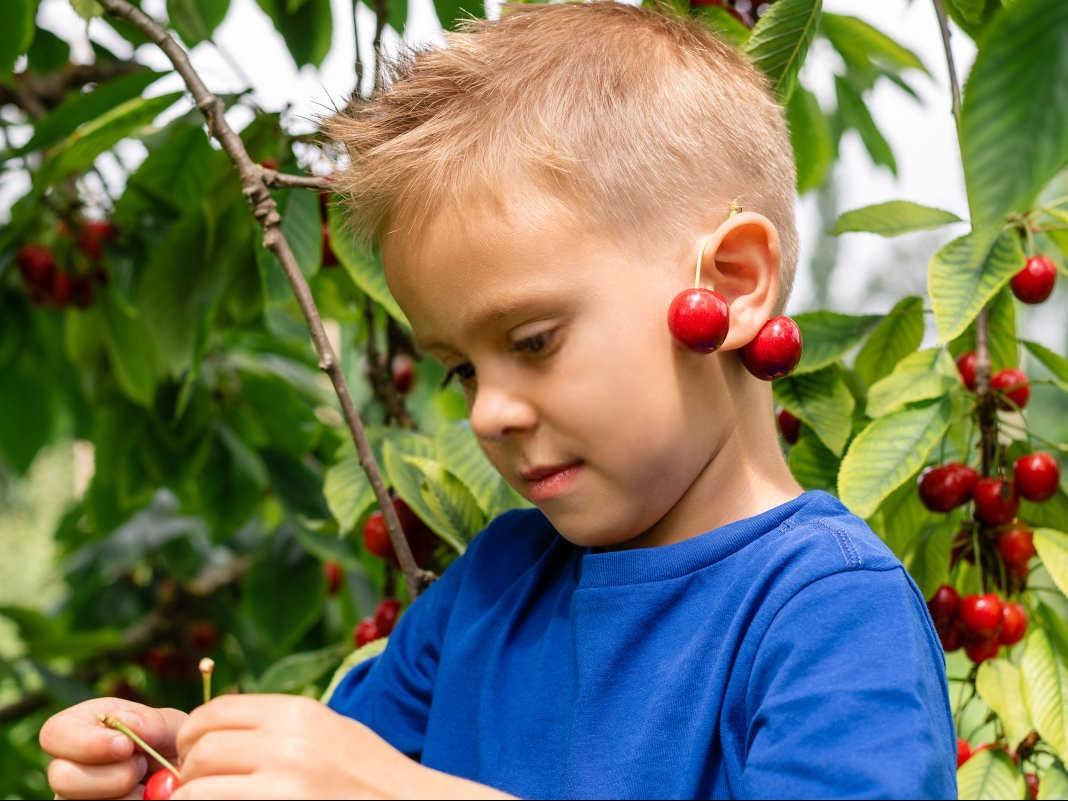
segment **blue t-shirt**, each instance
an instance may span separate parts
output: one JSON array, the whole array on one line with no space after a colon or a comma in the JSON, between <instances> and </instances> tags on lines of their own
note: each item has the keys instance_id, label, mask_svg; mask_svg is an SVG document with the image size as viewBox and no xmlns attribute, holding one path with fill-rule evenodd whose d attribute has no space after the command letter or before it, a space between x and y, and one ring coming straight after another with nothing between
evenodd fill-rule
<instances>
[{"instance_id":1,"label":"blue t-shirt","mask_svg":"<svg viewBox=\"0 0 1068 801\"><path fill-rule=\"evenodd\" d=\"M528 798L957 798L955 743L942 650L921 593L902 565L867 525L826 492L812 491L758 516L734 522L674 545L596 553L563 540L539 509L512 510L494 519L400 619L384 653L353 668L338 686L328 706L365 724L401 751L430 767Z\"/></svg>"}]
</instances>

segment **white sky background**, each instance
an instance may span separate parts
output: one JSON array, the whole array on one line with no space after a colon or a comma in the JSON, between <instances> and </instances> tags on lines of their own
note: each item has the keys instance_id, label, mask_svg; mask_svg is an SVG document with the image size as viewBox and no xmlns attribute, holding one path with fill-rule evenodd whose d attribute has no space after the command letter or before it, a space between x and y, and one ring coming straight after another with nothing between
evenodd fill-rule
<instances>
[{"instance_id":1,"label":"white sky background","mask_svg":"<svg viewBox=\"0 0 1068 801\"><path fill-rule=\"evenodd\" d=\"M909 80L923 100L922 106L887 81L880 81L869 98L869 108L898 159L899 176L895 179L885 168L874 168L855 131L845 135L836 169L839 211L900 197L943 208L968 217L958 147L952 122L946 65L933 4L922 0L886 0L876 1L824 0L826 11L858 16L914 50L932 72L933 80L913 71ZM282 110L288 103L294 122L312 131L311 117L343 102L355 76L351 0L331 0L335 22L332 47L321 68L297 70L280 37L254 0L232 0L230 12L216 33L216 41L253 84L258 102L269 110ZM841 236L830 296L831 308L852 312L884 312L906 292L925 292L927 260L939 245L967 230L960 224L932 232L922 232L889 239L863 233ZM801 262L789 311L807 310L813 305L812 280L806 268L818 236L818 214L813 193L798 202L798 222L801 238ZM1054 348L1063 349L1063 330L1064 280L1055 296L1041 307L1018 311L1022 332ZM826 109L834 106L833 70L840 66L838 55L818 39L801 76L805 84L817 94ZM85 24L72 12L68 0L42 0L37 23L69 40L82 39L83 47L75 49L75 60L86 59ZM210 88L219 92L243 89L246 83L209 43L195 48L192 60ZM431 0L411 0L406 35L409 43L443 42ZM952 38L959 76L966 76L974 59L974 45L960 33ZM361 54L370 54L374 26L373 13L360 5ZM90 27L93 37L125 56L131 48L94 21ZM143 46L138 53L139 59L163 71L171 66L155 46ZM152 95L183 88L176 74L153 85ZM0 192L0 209L24 190L10 181ZM127 167L133 167L144 155L137 143L122 153ZM163 17L165 0L144 0L146 10ZM868 282L881 274L887 287L873 291ZM496 18L499 0L487 0L487 15ZM248 114L238 108L231 121L243 124ZM390 28L384 38L388 48L399 40Z\"/></svg>"}]
</instances>

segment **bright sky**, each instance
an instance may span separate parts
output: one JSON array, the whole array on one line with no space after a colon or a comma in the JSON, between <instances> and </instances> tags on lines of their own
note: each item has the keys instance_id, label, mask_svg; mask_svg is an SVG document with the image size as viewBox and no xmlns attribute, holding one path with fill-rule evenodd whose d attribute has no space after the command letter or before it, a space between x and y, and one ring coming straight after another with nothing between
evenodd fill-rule
<instances>
[{"instance_id":1,"label":"bright sky","mask_svg":"<svg viewBox=\"0 0 1068 801\"><path fill-rule=\"evenodd\" d=\"M910 80L923 101L922 106L887 81L880 82L869 100L873 115L894 150L900 170L896 179L884 168L874 168L855 132L844 136L837 171L839 211L896 198L913 200L968 216L959 156L951 115L945 59L932 3L921 0L885 0L877 3L846 0L824 0L824 10L858 16L914 50L932 72L933 80L914 73ZM290 118L310 130L312 117L344 101L353 81L352 3L348 0L331 0L335 22L332 49L321 69L296 69L280 38L254 0L232 0L230 12L216 34L217 42L253 84L259 104L276 111L290 104ZM924 293L927 260L938 246L966 230L959 225L932 232L916 233L892 239L854 233L838 239L839 253L830 296L830 307L845 311L885 311L906 292ZM812 193L798 202L798 221L801 237L801 267L789 310L809 309L813 302L811 276L805 268L816 244L818 216ZM837 54L817 40L801 78L827 108L833 106L833 70L839 63ZM229 91L245 87L244 78L208 44L194 49L193 61L212 90ZM68 0L42 0L37 23L69 39L85 39L85 25L72 12ZM411 0L407 37L411 43L442 42L431 0ZM1057 299L1027 312L1026 330L1052 347L1064 346L1051 329L1059 328L1053 309L1065 290L1062 285ZM966 75L975 57L974 45L962 34L952 37L959 74ZM361 53L369 53L374 25L372 12L360 4ZM94 37L124 55L130 48L95 22L89 26ZM137 55L160 70L169 68L160 50L146 45ZM154 95L181 87L177 75L152 87ZM144 155L136 144L122 155L130 167ZM162 17L165 0L144 0L145 9ZM0 208L5 204L16 187L11 185L0 191ZM488 15L497 17L498 0L488 0ZM384 40L391 46L398 38L390 28ZM884 276L880 286L871 285L876 276ZM75 51L84 55L87 44Z\"/></svg>"}]
</instances>

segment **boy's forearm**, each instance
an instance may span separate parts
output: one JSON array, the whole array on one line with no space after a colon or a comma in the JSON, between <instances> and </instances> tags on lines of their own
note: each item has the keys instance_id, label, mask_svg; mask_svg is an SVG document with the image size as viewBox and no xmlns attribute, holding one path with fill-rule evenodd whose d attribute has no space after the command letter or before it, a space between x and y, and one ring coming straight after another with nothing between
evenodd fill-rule
<instances>
[{"instance_id":1,"label":"boy's forearm","mask_svg":"<svg viewBox=\"0 0 1068 801\"><path fill-rule=\"evenodd\" d=\"M486 785L429 768L425 768L420 782L410 797L421 799L513 799L517 797Z\"/></svg>"}]
</instances>

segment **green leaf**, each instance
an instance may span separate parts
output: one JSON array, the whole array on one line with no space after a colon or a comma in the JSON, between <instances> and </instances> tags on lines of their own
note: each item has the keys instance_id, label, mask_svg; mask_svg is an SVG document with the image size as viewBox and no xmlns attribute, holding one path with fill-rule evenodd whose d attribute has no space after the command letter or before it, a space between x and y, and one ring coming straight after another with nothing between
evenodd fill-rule
<instances>
[{"instance_id":1,"label":"green leaf","mask_svg":"<svg viewBox=\"0 0 1068 801\"><path fill-rule=\"evenodd\" d=\"M388 15L389 23L399 34L403 34L407 19L408 13L408 0L387 0L388 4Z\"/></svg>"},{"instance_id":2,"label":"green leaf","mask_svg":"<svg viewBox=\"0 0 1068 801\"><path fill-rule=\"evenodd\" d=\"M197 44L210 38L215 30L225 17L230 5L230 0L167 0L167 10L170 23L180 36L187 47L191 48Z\"/></svg>"},{"instance_id":3,"label":"green leaf","mask_svg":"<svg viewBox=\"0 0 1068 801\"><path fill-rule=\"evenodd\" d=\"M396 494L404 500L421 520L437 532L437 513L424 496L422 486L425 480L423 474L413 465L409 463L405 457L413 457L431 459L435 459L435 449L433 441L427 436L399 430L389 430L382 446L382 466L387 480L394 487Z\"/></svg>"},{"instance_id":4,"label":"green leaf","mask_svg":"<svg viewBox=\"0 0 1068 801\"><path fill-rule=\"evenodd\" d=\"M1068 596L1068 534L1049 528L1036 528L1033 533L1034 537L1034 546L1045 567L1056 585L1062 593Z\"/></svg>"},{"instance_id":5,"label":"green leaf","mask_svg":"<svg viewBox=\"0 0 1068 801\"><path fill-rule=\"evenodd\" d=\"M1036 731L1056 752L1063 762L1068 758L1068 664L1063 653L1058 653L1044 629L1033 626L1025 642L1020 665L1023 679L1023 697Z\"/></svg>"},{"instance_id":6,"label":"green leaf","mask_svg":"<svg viewBox=\"0 0 1068 801\"><path fill-rule=\"evenodd\" d=\"M952 413L952 404L946 396L932 403L900 411L875 420L856 436L844 457L839 474L839 496L844 504L857 515L865 518L871 515L889 494L923 466L930 452L948 428Z\"/></svg>"},{"instance_id":7,"label":"green leaf","mask_svg":"<svg viewBox=\"0 0 1068 801\"><path fill-rule=\"evenodd\" d=\"M957 772L958 798L963 799L972 799L976 801L984 801L998 799L1024 799L1026 795L1026 788L1022 774L1005 752L999 749L987 749L973 755Z\"/></svg>"},{"instance_id":8,"label":"green leaf","mask_svg":"<svg viewBox=\"0 0 1068 801\"><path fill-rule=\"evenodd\" d=\"M818 437L807 430L802 430L797 443L790 447L788 461L790 469L795 478L806 490L819 489L831 492L835 491L837 484L837 474L840 462L839 458L822 444Z\"/></svg>"},{"instance_id":9,"label":"green leaf","mask_svg":"<svg viewBox=\"0 0 1068 801\"><path fill-rule=\"evenodd\" d=\"M857 131L873 162L877 165L887 167L893 175L897 176L897 163L890 146L878 128L859 91L846 79L840 76L835 76L835 82L838 105L838 113L845 129L853 129Z\"/></svg>"},{"instance_id":10,"label":"green leaf","mask_svg":"<svg viewBox=\"0 0 1068 801\"><path fill-rule=\"evenodd\" d=\"M354 445L349 439L339 449L337 461L325 472L324 493L328 505L332 514L339 524L339 532L343 534L353 529L357 522L376 502L374 491L361 464Z\"/></svg>"},{"instance_id":11,"label":"green leaf","mask_svg":"<svg viewBox=\"0 0 1068 801\"><path fill-rule=\"evenodd\" d=\"M287 0L257 0L258 4L270 17L276 29L282 36L298 68L309 64L317 67L321 65L330 48L332 32L332 21L330 0L308 0L301 4L299 8L290 11Z\"/></svg>"},{"instance_id":12,"label":"green leaf","mask_svg":"<svg viewBox=\"0 0 1068 801\"><path fill-rule=\"evenodd\" d=\"M745 54L767 77L774 91L783 103L788 101L793 91L797 76L819 24L821 0L780 0L770 6L753 28L745 46Z\"/></svg>"},{"instance_id":13,"label":"green leaf","mask_svg":"<svg viewBox=\"0 0 1068 801\"><path fill-rule=\"evenodd\" d=\"M1008 212L1028 210L1036 195L1068 161L1068 128L1062 121L1068 118L1068 46L1068 5L1060 0L1020 0L1007 6L993 19L982 38L976 60L966 84L962 108L960 137L965 177L973 226L976 230L999 226Z\"/></svg>"},{"instance_id":14,"label":"green leaf","mask_svg":"<svg viewBox=\"0 0 1068 801\"><path fill-rule=\"evenodd\" d=\"M1033 356L1048 369L1057 385L1068 392L1068 359L1053 351L1037 342L1022 340L1022 343Z\"/></svg>"},{"instance_id":15,"label":"green leaf","mask_svg":"<svg viewBox=\"0 0 1068 801\"><path fill-rule=\"evenodd\" d=\"M467 544L485 524L485 519L476 501L460 480L450 473L435 460L411 456L402 456L405 462L418 470L422 477L420 492L426 505L432 512L434 523L432 527L436 533L459 553L463 553Z\"/></svg>"},{"instance_id":16,"label":"green leaf","mask_svg":"<svg viewBox=\"0 0 1068 801\"><path fill-rule=\"evenodd\" d=\"M889 36L856 17L829 13L824 13L820 21L820 31L838 52L849 67L864 72L887 70L895 73L903 69L914 69L930 74L921 59L913 52Z\"/></svg>"},{"instance_id":17,"label":"green leaf","mask_svg":"<svg viewBox=\"0 0 1068 801\"><path fill-rule=\"evenodd\" d=\"M450 31L454 30L461 19L470 18L479 18L484 16L484 4L478 0L434 0L434 8L443 30Z\"/></svg>"},{"instance_id":18,"label":"green leaf","mask_svg":"<svg viewBox=\"0 0 1068 801\"><path fill-rule=\"evenodd\" d=\"M54 395L47 376L40 373L39 365L27 354L0 370L0 408L3 412L0 416L0 455L17 473L24 473L29 468L40 449L50 441L56 428L56 412L57 400Z\"/></svg>"},{"instance_id":19,"label":"green leaf","mask_svg":"<svg viewBox=\"0 0 1068 801\"><path fill-rule=\"evenodd\" d=\"M487 518L492 518L505 509L527 504L525 500L505 482L481 449L471 429L469 420L464 419L439 428L435 437L437 458L445 468L459 479L474 497Z\"/></svg>"},{"instance_id":20,"label":"green leaf","mask_svg":"<svg viewBox=\"0 0 1068 801\"><path fill-rule=\"evenodd\" d=\"M77 14L87 21L104 14L104 9L97 0L70 0L72 6Z\"/></svg>"},{"instance_id":21,"label":"green leaf","mask_svg":"<svg viewBox=\"0 0 1068 801\"><path fill-rule=\"evenodd\" d=\"M305 278L313 276L321 267L322 239L320 214L316 194L303 189L292 189L284 191L278 205L282 218L282 231ZM262 245L262 232L257 224L255 231L257 259L265 299L268 305L285 304L293 298L293 291L281 265L273 253Z\"/></svg>"},{"instance_id":22,"label":"green leaf","mask_svg":"<svg viewBox=\"0 0 1068 801\"><path fill-rule=\"evenodd\" d=\"M792 375L799 375L817 371L837 361L858 344L883 318L879 315L849 315L826 311L817 311L796 315L795 319L801 331L803 346L802 358Z\"/></svg>"},{"instance_id":23,"label":"green leaf","mask_svg":"<svg viewBox=\"0 0 1068 801\"><path fill-rule=\"evenodd\" d=\"M62 622L35 610L11 605L0 606L0 616L5 617L15 624L28 652L27 656L33 659L46 660L60 658L77 661L85 661L105 652L118 650L125 644L121 632L111 629L104 629L96 631L69 631Z\"/></svg>"},{"instance_id":24,"label":"green leaf","mask_svg":"<svg viewBox=\"0 0 1068 801\"><path fill-rule=\"evenodd\" d=\"M15 60L29 48L34 35L34 18L37 7L37 0L5 0L3 23L0 27L0 80L5 80L11 75Z\"/></svg>"},{"instance_id":25,"label":"green leaf","mask_svg":"<svg viewBox=\"0 0 1068 801\"><path fill-rule=\"evenodd\" d=\"M294 516L302 516L311 520L325 520L331 516L322 493L322 475L303 460L283 451L272 448L265 448L260 453L270 474L272 488L288 512ZM272 441L276 435L272 432Z\"/></svg>"},{"instance_id":26,"label":"green leaf","mask_svg":"<svg viewBox=\"0 0 1068 801\"><path fill-rule=\"evenodd\" d=\"M1068 497L1062 484L1057 490L1053 497L1042 502L1037 502L1021 499L1020 518L1026 521L1033 526L1047 528L1063 531L1068 531Z\"/></svg>"},{"instance_id":27,"label":"green leaf","mask_svg":"<svg viewBox=\"0 0 1068 801\"><path fill-rule=\"evenodd\" d=\"M997 371L1008 367L1015 367L1019 364L1015 317L1016 303L1009 287L1003 287L992 299L988 308L988 347L993 370Z\"/></svg>"},{"instance_id":28,"label":"green leaf","mask_svg":"<svg viewBox=\"0 0 1068 801\"><path fill-rule=\"evenodd\" d=\"M253 692L262 693L298 693L307 687L316 683L328 672L335 669L351 649L345 643L316 650L287 655L269 667L255 684Z\"/></svg>"},{"instance_id":29,"label":"green leaf","mask_svg":"<svg viewBox=\"0 0 1068 801\"><path fill-rule=\"evenodd\" d=\"M97 157L111 148L121 140L138 133L182 96L183 92L174 92L149 99L136 98L123 102L90 122L83 124L47 154L34 182L41 186L46 186L63 179L71 173L84 170L91 166Z\"/></svg>"},{"instance_id":30,"label":"green leaf","mask_svg":"<svg viewBox=\"0 0 1068 801\"><path fill-rule=\"evenodd\" d=\"M1049 801L1068 799L1068 774L1060 764L1053 763L1039 774L1039 785L1037 797L1037 801Z\"/></svg>"},{"instance_id":31,"label":"green leaf","mask_svg":"<svg viewBox=\"0 0 1068 801\"><path fill-rule=\"evenodd\" d=\"M750 34L749 28L729 13L725 7L710 5L693 6L693 15L708 27L716 35L736 48L743 49Z\"/></svg>"},{"instance_id":32,"label":"green leaf","mask_svg":"<svg viewBox=\"0 0 1068 801\"><path fill-rule=\"evenodd\" d=\"M869 386L892 371L902 358L915 351L921 344L924 332L923 309L923 299L917 296L908 296L899 301L874 329L860 350L854 364L854 370L863 383Z\"/></svg>"},{"instance_id":33,"label":"green leaf","mask_svg":"<svg viewBox=\"0 0 1068 801\"><path fill-rule=\"evenodd\" d=\"M336 671L330 683L320 699L321 703L328 704L337 686L352 669L366 660L376 657L384 651L388 643L388 638L379 638L368 643L354 651L346 658Z\"/></svg>"},{"instance_id":34,"label":"green leaf","mask_svg":"<svg viewBox=\"0 0 1068 801\"><path fill-rule=\"evenodd\" d=\"M868 395L866 413L871 418L881 417L910 403L940 397L960 385L955 363L944 348L930 348L912 354L901 360L890 374L871 385Z\"/></svg>"},{"instance_id":35,"label":"green leaf","mask_svg":"<svg viewBox=\"0 0 1068 801\"><path fill-rule=\"evenodd\" d=\"M797 175L796 185L798 193L802 194L823 184L834 160L835 144L830 125L814 94L798 83L786 106L787 122L796 165ZM718 7L710 8L721 12L737 24L724 10Z\"/></svg>"},{"instance_id":36,"label":"green leaf","mask_svg":"<svg viewBox=\"0 0 1068 801\"><path fill-rule=\"evenodd\" d=\"M990 300L1019 270L1024 258L1017 238L1012 232L1001 232L994 236L986 232L973 232L949 242L932 257L928 271L928 282L940 343L945 343L961 334Z\"/></svg>"},{"instance_id":37,"label":"green leaf","mask_svg":"<svg viewBox=\"0 0 1068 801\"><path fill-rule=\"evenodd\" d=\"M114 374L122 391L133 401L147 408L152 405L158 378L158 358L154 348L150 327L137 309L122 303L114 293L104 293L103 307L105 326L105 343Z\"/></svg>"},{"instance_id":38,"label":"green leaf","mask_svg":"<svg viewBox=\"0 0 1068 801\"><path fill-rule=\"evenodd\" d=\"M849 438L852 428L852 418L855 402L838 369L832 365L817 372L800 375L790 375L773 382L772 389L776 402L788 410L811 428L834 454L841 454Z\"/></svg>"},{"instance_id":39,"label":"green leaf","mask_svg":"<svg viewBox=\"0 0 1068 801\"><path fill-rule=\"evenodd\" d=\"M1006 738L1011 748L1015 749L1033 728L1028 712L1022 701L1021 670L1007 659L995 658L987 660L980 664L976 680L976 688L983 701L998 715L1004 728Z\"/></svg>"},{"instance_id":40,"label":"green leaf","mask_svg":"<svg viewBox=\"0 0 1068 801\"><path fill-rule=\"evenodd\" d=\"M377 255L360 247L346 229L343 212L332 204L329 208L329 228L332 246L340 263L359 288L387 310L386 311L406 329L410 331L410 324L391 293L386 282L381 262Z\"/></svg>"},{"instance_id":41,"label":"green leaf","mask_svg":"<svg viewBox=\"0 0 1068 801\"><path fill-rule=\"evenodd\" d=\"M99 84L90 92L72 93L44 117L35 123L33 135L25 144L11 151L7 157L22 155L29 152L50 147L69 135L81 125L95 119L109 110L125 102L139 97L142 91L164 74L141 68L133 72Z\"/></svg>"},{"instance_id":42,"label":"green leaf","mask_svg":"<svg viewBox=\"0 0 1068 801\"><path fill-rule=\"evenodd\" d=\"M70 48L67 42L43 28L36 28L33 41L28 51L29 70L39 73L45 73L57 70L70 61Z\"/></svg>"},{"instance_id":43,"label":"green leaf","mask_svg":"<svg viewBox=\"0 0 1068 801\"><path fill-rule=\"evenodd\" d=\"M320 562L306 554L287 528L283 527L276 532L267 549L259 556L243 579L241 596L244 610L258 630L271 653L286 653L310 629L320 615L325 597L325 580Z\"/></svg>"},{"instance_id":44,"label":"green leaf","mask_svg":"<svg viewBox=\"0 0 1068 801\"><path fill-rule=\"evenodd\" d=\"M920 536L947 518L940 515L936 517L923 506L916 490L915 483L906 480L902 485L888 495L880 505L876 513L870 518L872 527L899 559L903 561L911 554L915 553L915 546Z\"/></svg>"},{"instance_id":45,"label":"green leaf","mask_svg":"<svg viewBox=\"0 0 1068 801\"><path fill-rule=\"evenodd\" d=\"M961 222L960 218L950 212L904 200L896 200L871 205L845 212L839 217L831 231L834 236L847 232L868 232L890 237L914 231L936 228L955 222Z\"/></svg>"},{"instance_id":46,"label":"green leaf","mask_svg":"<svg viewBox=\"0 0 1068 801\"><path fill-rule=\"evenodd\" d=\"M923 527L915 537L910 540L902 561L920 589L925 598L931 597L937 588L948 581L949 573L948 565L954 536L957 530L954 519L943 517Z\"/></svg>"}]
</instances>

